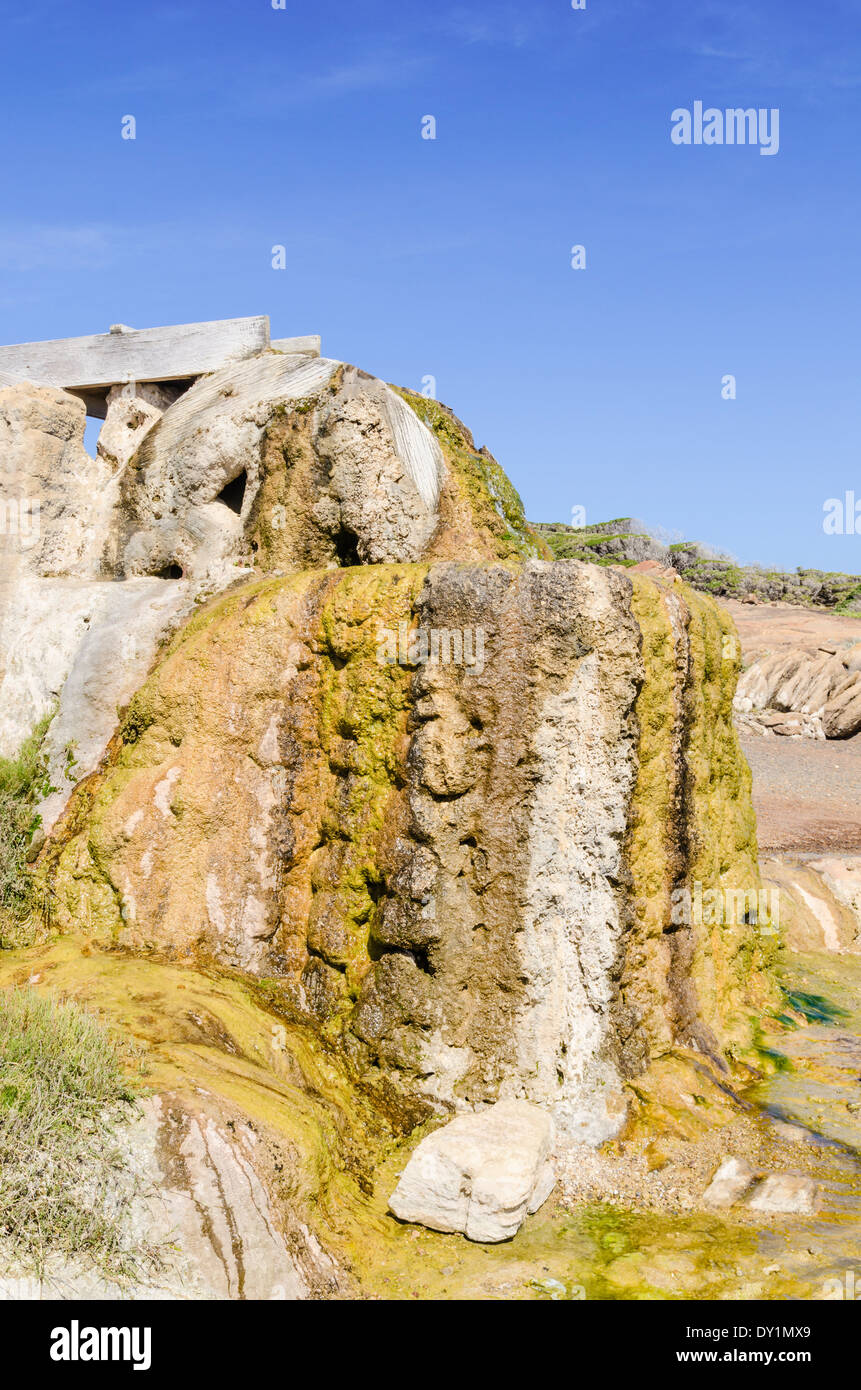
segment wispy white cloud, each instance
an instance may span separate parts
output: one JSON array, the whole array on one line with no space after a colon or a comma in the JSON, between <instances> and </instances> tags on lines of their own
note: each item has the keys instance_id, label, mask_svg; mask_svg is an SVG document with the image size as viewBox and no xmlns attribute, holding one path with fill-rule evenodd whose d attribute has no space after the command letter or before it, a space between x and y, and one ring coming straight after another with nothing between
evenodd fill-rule
<instances>
[{"instance_id":1,"label":"wispy white cloud","mask_svg":"<svg viewBox=\"0 0 861 1390\"><path fill-rule=\"evenodd\" d=\"M738 50L719 48L706 43L704 44L695 44L692 50L696 56L734 61L744 61L747 56Z\"/></svg>"},{"instance_id":2,"label":"wispy white cloud","mask_svg":"<svg viewBox=\"0 0 861 1390\"><path fill-rule=\"evenodd\" d=\"M440 32L452 39L467 44L523 47L542 27L539 12L518 4L496 5L492 14L480 15L474 7L458 6L441 14L435 27Z\"/></svg>"},{"instance_id":3,"label":"wispy white cloud","mask_svg":"<svg viewBox=\"0 0 861 1390\"><path fill-rule=\"evenodd\" d=\"M686 2L678 7L676 23L671 28L671 46L715 65L715 74L723 81L730 79L771 88L781 88L807 94L811 100L822 101L829 89L848 89L861 85L854 54L847 53L843 25L811 26L811 10L797 23L789 11L780 13L747 0L742 5L723 0L709 0L694 9Z\"/></svg>"},{"instance_id":4,"label":"wispy white cloud","mask_svg":"<svg viewBox=\"0 0 861 1390\"><path fill-rule=\"evenodd\" d=\"M178 246L193 246L199 243L200 228L182 223L157 223L143 228L139 225L126 226L104 222L68 224L34 223L0 223L0 273L24 274L33 272L102 270L133 257L174 255ZM246 244L250 233L223 226L207 232L207 245L212 249L227 249Z\"/></svg>"},{"instance_id":5,"label":"wispy white cloud","mask_svg":"<svg viewBox=\"0 0 861 1390\"><path fill-rule=\"evenodd\" d=\"M408 52L396 46L382 51L377 50L354 61L305 75L298 83L291 83L287 95L291 102L335 95L401 86L428 64L427 56Z\"/></svg>"},{"instance_id":6,"label":"wispy white cloud","mask_svg":"<svg viewBox=\"0 0 861 1390\"><path fill-rule=\"evenodd\" d=\"M110 250L111 230L103 225L37 225L0 226L0 270L20 273L52 267L91 268L101 264Z\"/></svg>"},{"instance_id":7,"label":"wispy white cloud","mask_svg":"<svg viewBox=\"0 0 861 1390\"><path fill-rule=\"evenodd\" d=\"M87 83L85 90L103 94L107 91L118 97L149 96L172 93L179 89L198 100L217 100L220 109L269 110L335 99L339 96L403 86L431 64L431 55L391 42L384 45L377 44L348 61L326 65L315 71L306 67L296 74L286 71L283 62L267 58L258 62L252 71L242 66L233 75L202 60L180 66L170 61L130 68Z\"/></svg>"}]
</instances>

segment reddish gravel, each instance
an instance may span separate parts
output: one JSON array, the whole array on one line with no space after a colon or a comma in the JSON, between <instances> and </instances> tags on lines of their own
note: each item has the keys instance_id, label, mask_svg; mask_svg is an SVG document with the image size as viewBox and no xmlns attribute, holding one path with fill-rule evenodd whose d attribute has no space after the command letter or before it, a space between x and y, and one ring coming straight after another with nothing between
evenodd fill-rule
<instances>
[{"instance_id":1,"label":"reddish gravel","mask_svg":"<svg viewBox=\"0 0 861 1390\"><path fill-rule=\"evenodd\" d=\"M847 741L820 741L745 736L740 739L753 774L760 852L822 853L827 852L861 853L861 735Z\"/></svg>"},{"instance_id":2,"label":"reddish gravel","mask_svg":"<svg viewBox=\"0 0 861 1390\"><path fill-rule=\"evenodd\" d=\"M850 740L817 741L774 737L769 739L743 734L740 739L752 770L760 849L764 852L819 854L826 852L861 853L861 734ZM861 641L861 619L782 603L747 605L729 599L720 601L730 611L738 629L745 665L765 653L802 646L815 655L823 645L836 650Z\"/></svg>"},{"instance_id":3,"label":"reddish gravel","mask_svg":"<svg viewBox=\"0 0 861 1390\"><path fill-rule=\"evenodd\" d=\"M835 614L829 610L803 608L783 603L764 605L747 605L734 600L721 600L722 605L729 610L737 626L746 663L767 652L777 651L783 648L803 647L815 655L822 644L835 648L844 647L861 641L861 618Z\"/></svg>"}]
</instances>

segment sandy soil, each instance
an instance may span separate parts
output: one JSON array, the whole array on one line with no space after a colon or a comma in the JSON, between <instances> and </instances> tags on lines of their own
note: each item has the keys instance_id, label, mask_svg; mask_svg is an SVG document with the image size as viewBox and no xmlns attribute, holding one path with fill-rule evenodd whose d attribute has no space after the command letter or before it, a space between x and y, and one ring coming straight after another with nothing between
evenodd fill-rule
<instances>
[{"instance_id":1,"label":"sandy soil","mask_svg":"<svg viewBox=\"0 0 861 1390\"><path fill-rule=\"evenodd\" d=\"M734 600L721 600L723 606L731 612L739 633L746 664L767 652L776 651L783 647L806 647L814 654L823 646L840 647L861 641L861 618L838 615L825 610L809 609L782 603L771 605L747 605Z\"/></svg>"},{"instance_id":2,"label":"sandy soil","mask_svg":"<svg viewBox=\"0 0 861 1390\"><path fill-rule=\"evenodd\" d=\"M861 734L851 740L820 741L742 736L742 746L752 770L760 849L764 853L791 853L795 855L861 852ZM783 604L750 606L729 599L724 605L731 612L739 632L745 665L766 652L792 647L805 647L814 654L823 647L838 648L861 641L861 619Z\"/></svg>"},{"instance_id":3,"label":"sandy soil","mask_svg":"<svg viewBox=\"0 0 861 1390\"><path fill-rule=\"evenodd\" d=\"M741 744L752 771L760 853L820 854L861 852L861 735L846 741L818 741L742 736Z\"/></svg>"}]
</instances>

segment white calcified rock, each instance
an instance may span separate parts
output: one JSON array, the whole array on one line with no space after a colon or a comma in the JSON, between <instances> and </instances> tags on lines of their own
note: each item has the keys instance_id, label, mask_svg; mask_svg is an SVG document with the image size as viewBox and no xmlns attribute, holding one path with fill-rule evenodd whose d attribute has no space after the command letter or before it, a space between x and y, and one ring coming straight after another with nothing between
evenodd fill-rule
<instances>
[{"instance_id":1,"label":"white calcified rock","mask_svg":"<svg viewBox=\"0 0 861 1390\"><path fill-rule=\"evenodd\" d=\"M461 1232L474 1242L495 1243L513 1237L528 1214L536 1212L550 1194L556 1180L550 1157L554 1131L551 1116L526 1102L502 1100L485 1111L457 1117L441 1129L426 1137L415 1150L388 1204L397 1218L446 1232Z\"/></svg>"},{"instance_id":2,"label":"white calcified rock","mask_svg":"<svg viewBox=\"0 0 861 1390\"><path fill-rule=\"evenodd\" d=\"M622 1081L608 1045L610 1004L613 989L609 967L616 955L622 929L619 900L614 885L621 873L626 810L636 774L635 751L610 696L612 677L603 653L597 648L577 663L570 686L547 700L536 742L538 772L530 825L528 911L522 940L528 1000L518 1031L520 1074L529 1077L528 1096L551 1109L567 1135L596 1146L617 1132L626 1112ZM611 593L598 568L583 567L581 603L598 631L614 628L617 647L621 652L634 635L621 629Z\"/></svg>"},{"instance_id":3,"label":"white calcified rock","mask_svg":"<svg viewBox=\"0 0 861 1390\"><path fill-rule=\"evenodd\" d=\"M228 366L197 382L147 433L126 486L134 506L119 551L125 574L153 574L175 563L186 577L223 583L235 577L235 564L246 554L245 529L260 490L262 450L267 429L284 408L300 402L307 414L313 405L311 445L321 467L315 480L317 517L334 533L343 528L354 536L360 560L371 563L419 560L439 523L438 498L445 469L442 452L431 431L389 386L335 360L270 353ZM224 487L245 476L243 503L238 514L219 500ZM339 382L326 389L340 370Z\"/></svg>"},{"instance_id":4,"label":"white calcified rock","mask_svg":"<svg viewBox=\"0 0 861 1390\"><path fill-rule=\"evenodd\" d=\"M363 562L418 561L439 524L438 498L446 467L436 438L389 386L331 359L267 351L201 378L187 391L156 385L131 385L112 388L95 459L84 449L85 406L77 397L57 389L21 383L0 390L0 756L13 756L43 716L58 709L47 743L54 792L41 810L45 830L51 827L78 779L94 771L116 726L118 711L143 681L159 645L175 624L191 612L196 595L226 587L248 570L251 545L246 532L261 484L260 460L267 429L284 409L316 402L311 440L320 471L318 505L333 537L345 530L353 536ZM219 498L225 486L244 476L244 496L239 512ZM325 390L340 371L338 390Z\"/></svg>"},{"instance_id":5,"label":"white calcified rock","mask_svg":"<svg viewBox=\"0 0 861 1390\"><path fill-rule=\"evenodd\" d=\"M763 861L763 880L779 907L782 926L789 948L798 951L823 950L837 953L861 951L861 856L830 856L801 863L791 858L771 858Z\"/></svg>"},{"instance_id":6,"label":"white calcified rock","mask_svg":"<svg viewBox=\"0 0 861 1390\"><path fill-rule=\"evenodd\" d=\"M89 456L83 446L86 413L82 401L60 390L23 385L0 390L0 570L5 583L21 582L29 576L58 576L97 577L115 495L107 462Z\"/></svg>"},{"instance_id":7,"label":"white calcified rock","mask_svg":"<svg viewBox=\"0 0 861 1390\"><path fill-rule=\"evenodd\" d=\"M0 1300L65 1299L204 1299L303 1300L338 1286L339 1271L308 1230L295 1229L290 1250L279 1217L256 1167L257 1136L250 1126L192 1108L176 1096L157 1095L143 1102L140 1115L118 1135L128 1167L117 1169L116 1207L124 1213L121 1240L128 1249L157 1251L158 1262L143 1261L140 1273L132 1283L119 1284L85 1262L85 1257L61 1263L52 1260L41 1279L19 1275L13 1266L4 1266L0 1284ZM0 1265L4 1264L0 1241Z\"/></svg>"},{"instance_id":8,"label":"white calcified rock","mask_svg":"<svg viewBox=\"0 0 861 1390\"><path fill-rule=\"evenodd\" d=\"M125 466L134 455L147 433L161 418L165 410L177 400L180 393L177 389L151 384L131 384L113 387L106 396L107 412L98 439L97 454L115 468Z\"/></svg>"},{"instance_id":9,"label":"white calcified rock","mask_svg":"<svg viewBox=\"0 0 861 1390\"><path fill-rule=\"evenodd\" d=\"M762 1213L777 1214L810 1214L815 1211L818 1192L818 1184L811 1178L789 1174L772 1174L764 1179L754 1192L748 1203L751 1209Z\"/></svg>"},{"instance_id":10,"label":"white calcified rock","mask_svg":"<svg viewBox=\"0 0 861 1390\"><path fill-rule=\"evenodd\" d=\"M732 1156L723 1161L713 1176L702 1198L707 1205L722 1208L731 1206L743 1197L753 1183L755 1176L753 1168L743 1159Z\"/></svg>"}]
</instances>

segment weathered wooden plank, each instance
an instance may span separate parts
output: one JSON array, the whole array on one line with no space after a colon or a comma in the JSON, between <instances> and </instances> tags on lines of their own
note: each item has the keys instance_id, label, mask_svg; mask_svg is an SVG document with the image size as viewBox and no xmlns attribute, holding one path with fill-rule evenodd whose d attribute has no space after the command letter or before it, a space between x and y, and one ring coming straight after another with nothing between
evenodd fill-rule
<instances>
[{"instance_id":1,"label":"weathered wooden plank","mask_svg":"<svg viewBox=\"0 0 861 1390\"><path fill-rule=\"evenodd\" d=\"M270 341L269 317L256 317L136 330L117 325L109 334L0 347L0 375L83 391L128 381L165 381L191 378L217 369L230 360L246 357L268 348Z\"/></svg>"},{"instance_id":2,"label":"weathered wooden plank","mask_svg":"<svg viewBox=\"0 0 861 1390\"><path fill-rule=\"evenodd\" d=\"M19 375L12 373L7 373L0 371L0 389L20 384L23 378ZM27 378L33 385L43 385L46 383Z\"/></svg>"},{"instance_id":3,"label":"weathered wooden plank","mask_svg":"<svg viewBox=\"0 0 861 1390\"><path fill-rule=\"evenodd\" d=\"M321 357L321 335L305 335L282 339L272 340L270 344L271 348L286 354L298 354L315 357Z\"/></svg>"}]
</instances>

